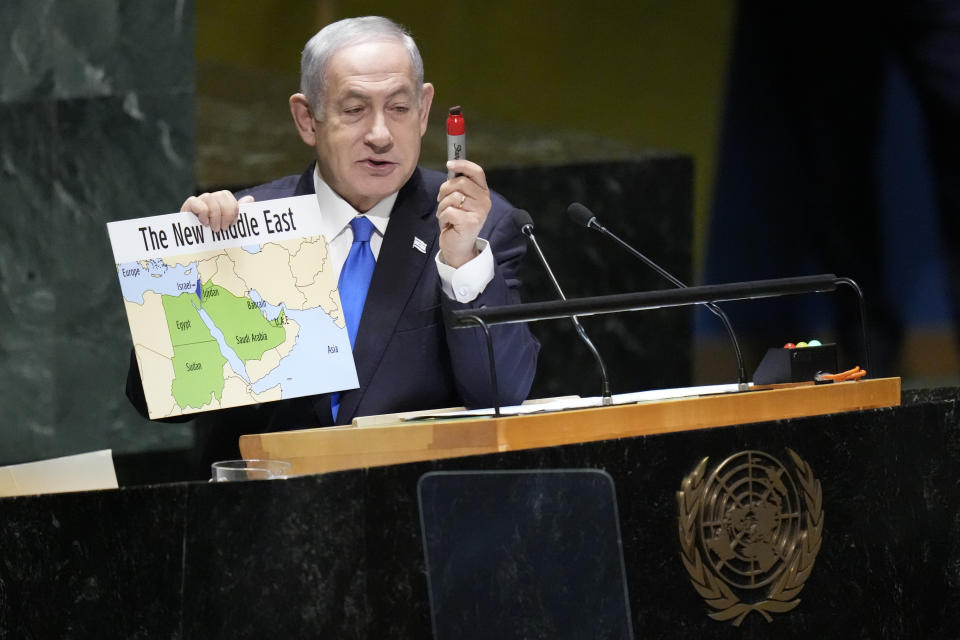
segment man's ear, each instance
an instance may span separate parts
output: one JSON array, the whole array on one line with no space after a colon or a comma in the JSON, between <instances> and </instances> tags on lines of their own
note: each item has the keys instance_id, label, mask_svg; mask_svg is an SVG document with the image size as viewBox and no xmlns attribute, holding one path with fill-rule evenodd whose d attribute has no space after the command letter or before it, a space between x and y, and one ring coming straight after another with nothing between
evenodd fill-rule
<instances>
[{"instance_id":1,"label":"man's ear","mask_svg":"<svg viewBox=\"0 0 960 640\"><path fill-rule=\"evenodd\" d=\"M421 137L425 134L426 130L431 106L434 95L434 86L430 83L425 83L423 86L422 96L420 108L420 127Z\"/></svg>"},{"instance_id":2,"label":"man's ear","mask_svg":"<svg viewBox=\"0 0 960 640\"><path fill-rule=\"evenodd\" d=\"M316 143L316 139L315 120L311 109L306 97L301 93L296 93L289 97L290 110L297 130L303 142L309 146L314 147Z\"/></svg>"}]
</instances>

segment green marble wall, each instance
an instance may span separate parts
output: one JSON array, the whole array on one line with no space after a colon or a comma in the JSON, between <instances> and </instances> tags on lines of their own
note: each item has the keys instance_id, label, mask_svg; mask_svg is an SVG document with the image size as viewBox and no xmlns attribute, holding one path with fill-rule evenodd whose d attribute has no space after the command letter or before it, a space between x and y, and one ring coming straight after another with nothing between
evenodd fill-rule
<instances>
[{"instance_id":1,"label":"green marble wall","mask_svg":"<svg viewBox=\"0 0 960 640\"><path fill-rule=\"evenodd\" d=\"M106 221L175 210L194 184L194 6L192 1L163 2L112 0L6 0L0 4L0 226L0 380L0 463L18 462L111 447L118 453L181 448L192 445L191 427L152 424L137 416L122 393L131 342L105 228Z\"/></svg>"}]
</instances>

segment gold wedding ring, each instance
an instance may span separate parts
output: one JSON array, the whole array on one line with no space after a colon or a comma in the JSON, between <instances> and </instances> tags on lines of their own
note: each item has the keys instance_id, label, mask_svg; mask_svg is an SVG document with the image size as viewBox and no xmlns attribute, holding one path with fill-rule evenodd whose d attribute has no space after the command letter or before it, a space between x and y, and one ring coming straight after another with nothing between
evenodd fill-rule
<instances>
[{"instance_id":1,"label":"gold wedding ring","mask_svg":"<svg viewBox=\"0 0 960 640\"><path fill-rule=\"evenodd\" d=\"M461 194L461 198L458 204L456 205L458 209L462 209L462 207L467 197L463 194Z\"/></svg>"}]
</instances>

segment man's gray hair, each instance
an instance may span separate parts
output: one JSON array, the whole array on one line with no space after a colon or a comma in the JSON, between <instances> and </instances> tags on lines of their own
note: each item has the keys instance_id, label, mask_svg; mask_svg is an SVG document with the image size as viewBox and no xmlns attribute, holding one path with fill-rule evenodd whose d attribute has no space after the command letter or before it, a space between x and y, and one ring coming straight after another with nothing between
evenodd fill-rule
<instances>
[{"instance_id":1,"label":"man's gray hair","mask_svg":"<svg viewBox=\"0 0 960 640\"><path fill-rule=\"evenodd\" d=\"M330 60L337 51L348 46L375 41L392 40L399 42L406 48L411 60L417 95L418 105L422 99L423 79L424 75L422 58L415 42L406 29L388 18L375 16L344 19L326 26L311 38L306 44L302 53L301 66L301 91L306 97L317 120L322 120L324 94L326 86L326 70Z\"/></svg>"}]
</instances>

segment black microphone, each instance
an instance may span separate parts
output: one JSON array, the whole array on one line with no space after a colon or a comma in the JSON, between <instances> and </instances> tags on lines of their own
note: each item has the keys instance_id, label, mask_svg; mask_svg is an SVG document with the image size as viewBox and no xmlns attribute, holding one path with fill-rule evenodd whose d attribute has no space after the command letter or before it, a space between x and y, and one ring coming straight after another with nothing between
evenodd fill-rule
<instances>
[{"instance_id":1,"label":"black microphone","mask_svg":"<svg viewBox=\"0 0 960 640\"><path fill-rule=\"evenodd\" d=\"M685 284L626 242L599 223L596 217L587 207L580 203L574 202L569 205L567 210L569 218L575 223L586 228L593 229L611 238L655 271L662 277L678 288L688 288ZM740 347L734 331L727 315L714 303L705 303L705 307L720 319L727 331L734 349L738 368L739 385L741 389L745 389L748 383Z\"/></svg>"},{"instance_id":2,"label":"black microphone","mask_svg":"<svg viewBox=\"0 0 960 640\"><path fill-rule=\"evenodd\" d=\"M536 252L561 300L567 300L534 235L534 227L532 218L526 210L517 209L512 214L513 222L517 227L529 240ZM605 406L613 404L607 372L603 361L597 349L587 335L577 316L571 316L571 321L578 335L593 355L599 366L601 375L602 387L602 404Z\"/></svg>"}]
</instances>

